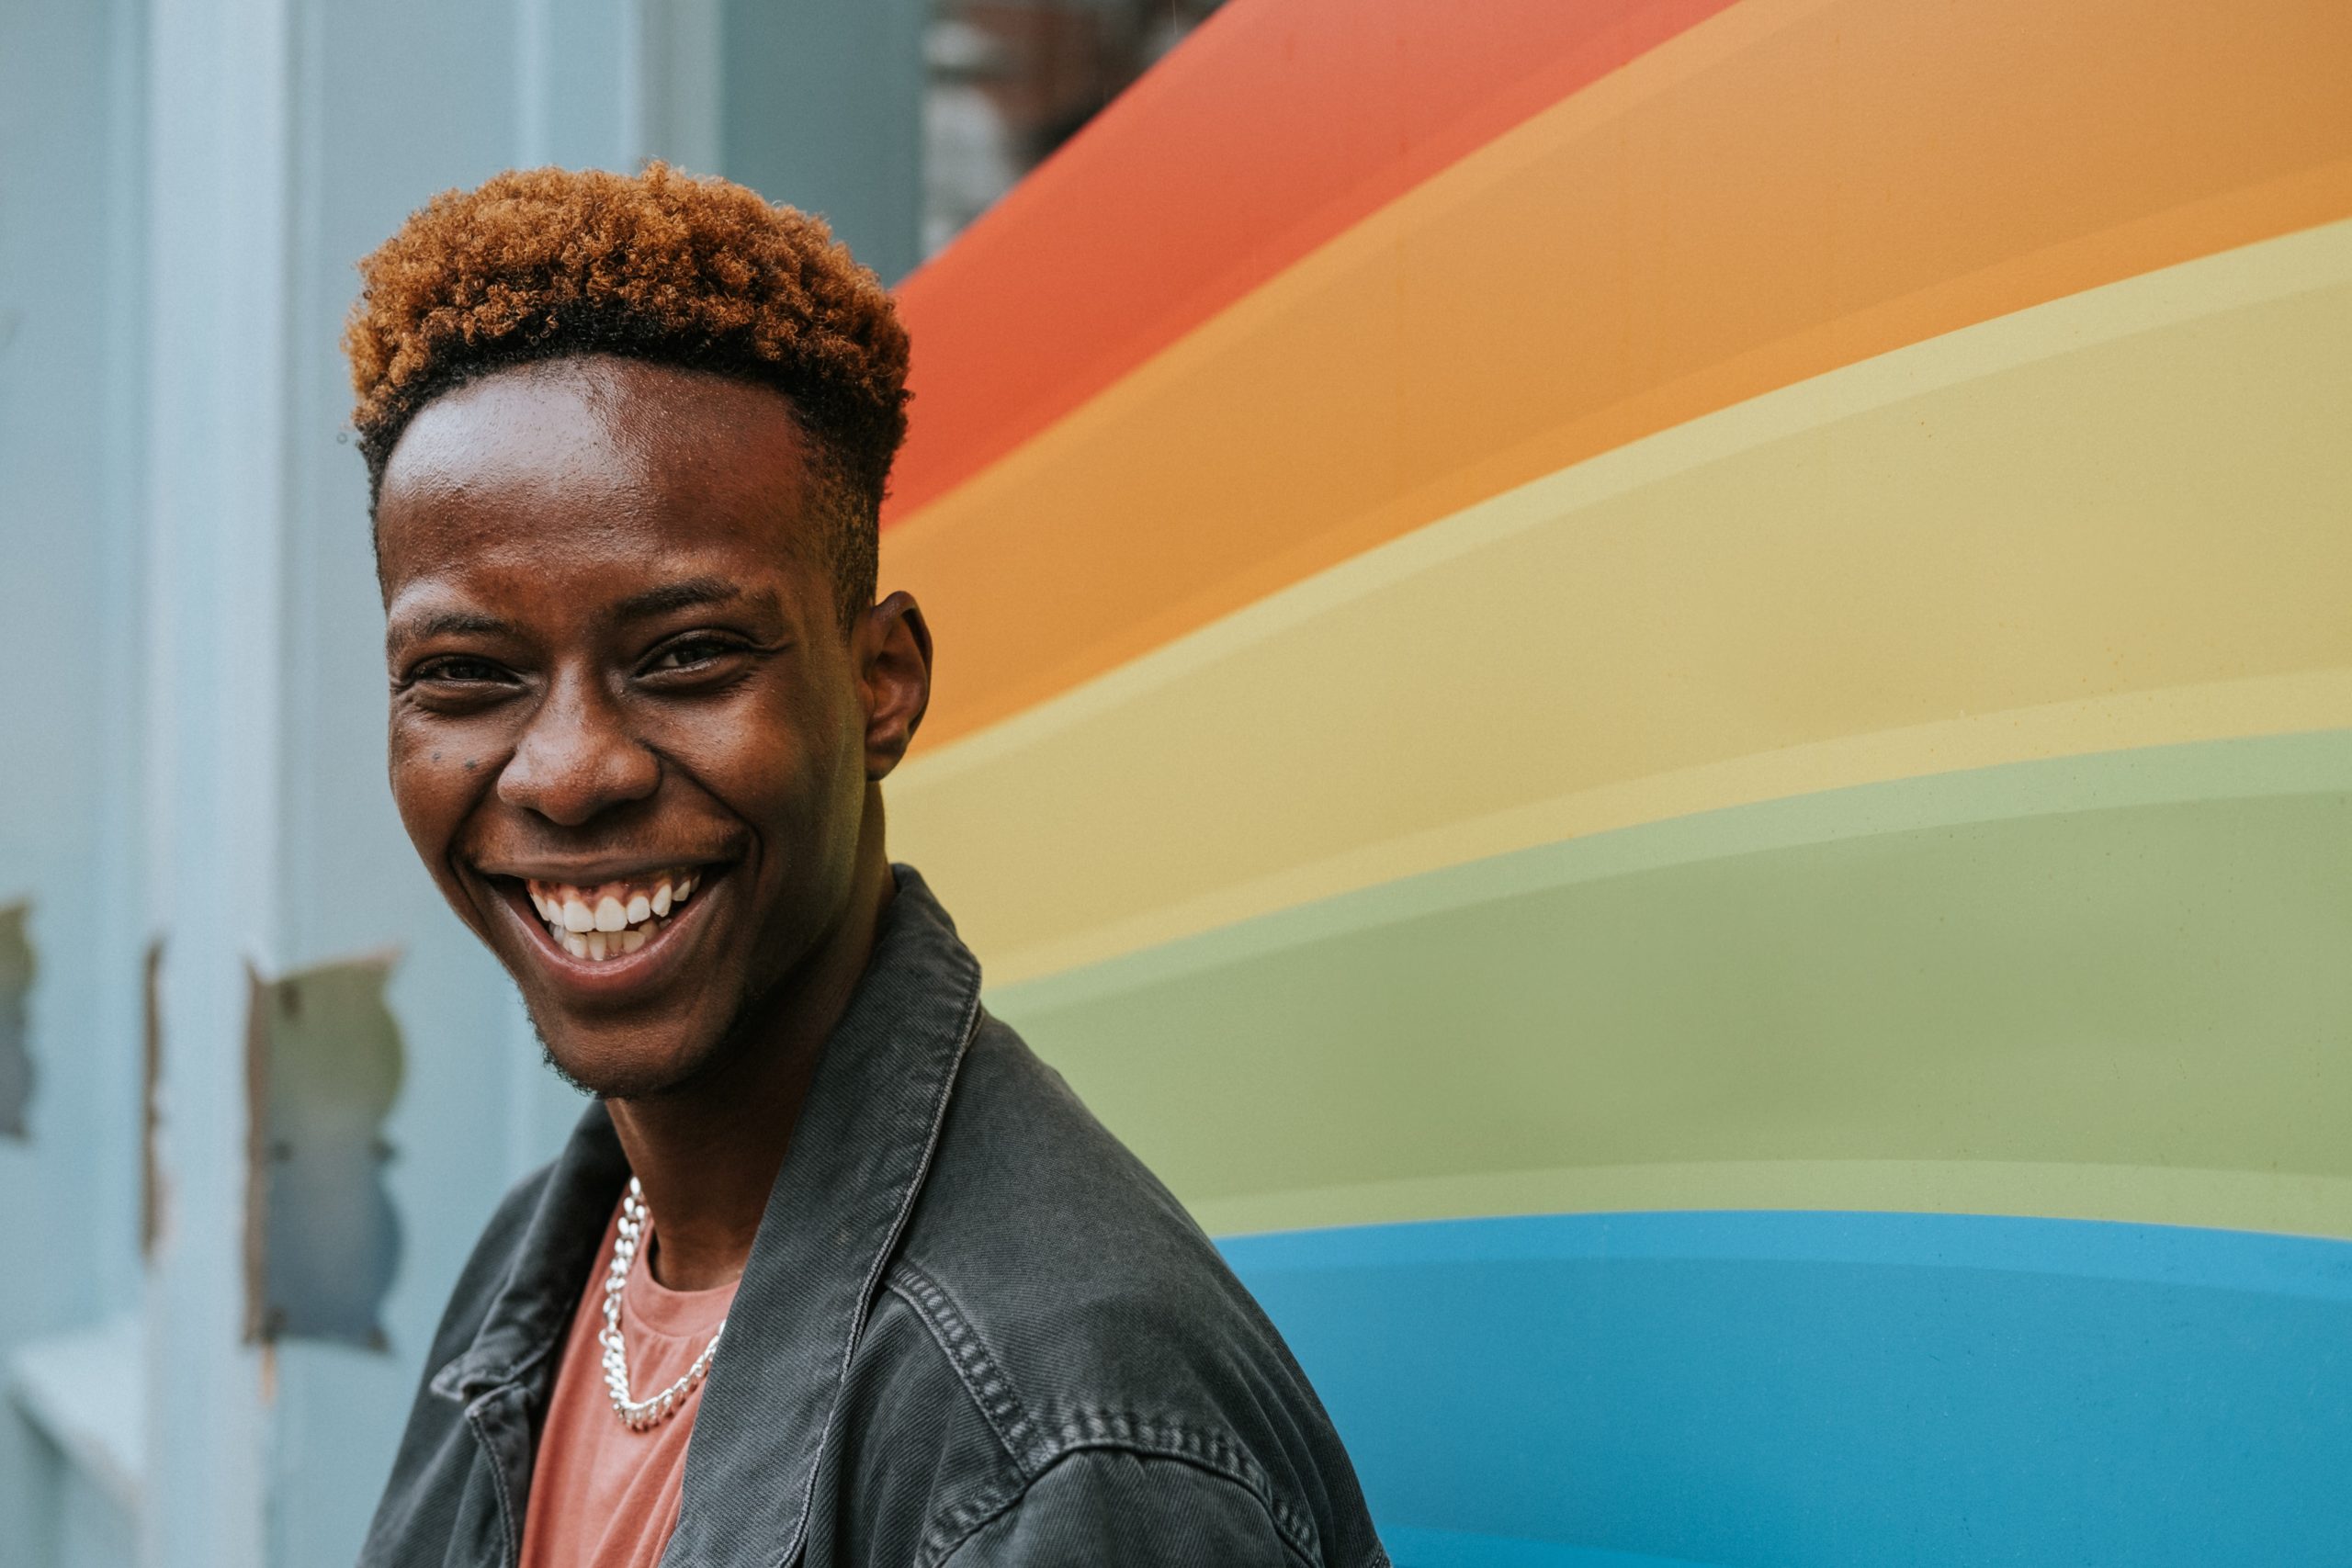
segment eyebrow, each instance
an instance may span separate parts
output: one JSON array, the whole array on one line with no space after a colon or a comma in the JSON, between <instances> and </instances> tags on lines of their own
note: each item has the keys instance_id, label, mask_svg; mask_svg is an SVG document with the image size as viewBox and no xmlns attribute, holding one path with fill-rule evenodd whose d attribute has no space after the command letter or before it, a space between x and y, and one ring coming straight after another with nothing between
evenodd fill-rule
<instances>
[{"instance_id":1,"label":"eyebrow","mask_svg":"<svg viewBox=\"0 0 2352 1568\"><path fill-rule=\"evenodd\" d=\"M775 595L764 591L751 596L741 583L715 576L702 576L679 581L640 592L620 602L616 608L616 617L624 621L639 620L693 607L722 604L750 596L772 604Z\"/></svg>"},{"instance_id":2,"label":"eyebrow","mask_svg":"<svg viewBox=\"0 0 2352 1568\"><path fill-rule=\"evenodd\" d=\"M508 633L514 630L509 622L477 612L458 610L443 610L413 619L401 618L390 627L390 637L401 643L444 636L495 636Z\"/></svg>"},{"instance_id":3,"label":"eyebrow","mask_svg":"<svg viewBox=\"0 0 2352 1568\"><path fill-rule=\"evenodd\" d=\"M777 598L771 590L749 591L737 582L717 576L701 576L665 584L628 597L615 606L615 617L623 622L641 620L684 609L745 600L763 607L775 606ZM394 647L441 637L501 637L515 633L514 623L478 611L447 609L394 620L388 627L388 639Z\"/></svg>"}]
</instances>

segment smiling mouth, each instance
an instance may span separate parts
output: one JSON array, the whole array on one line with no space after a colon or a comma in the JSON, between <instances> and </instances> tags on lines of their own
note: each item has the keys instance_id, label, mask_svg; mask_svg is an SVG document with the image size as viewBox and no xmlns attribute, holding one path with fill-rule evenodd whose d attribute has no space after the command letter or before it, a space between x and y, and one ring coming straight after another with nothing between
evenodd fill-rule
<instances>
[{"instance_id":1,"label":"smiling mouth","mask_svg":"<svg viewBox=\"0 0 2352 1568\"><path fill-rule=\"evenodd\" d=\"M598 964L632 955L665 935L678 918L673 911L686 903L704 878L702 870L676 869L591 886L531 879L524 883L525 891L553 943L574 958Z\"/></svg>"}]
</instances>

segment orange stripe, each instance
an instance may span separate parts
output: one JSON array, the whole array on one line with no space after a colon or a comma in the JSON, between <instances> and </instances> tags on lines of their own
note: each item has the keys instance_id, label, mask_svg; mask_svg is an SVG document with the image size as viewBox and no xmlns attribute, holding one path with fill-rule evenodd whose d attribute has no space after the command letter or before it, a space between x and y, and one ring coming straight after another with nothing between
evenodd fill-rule
<instances>
[{"instance_id":1,"label":"orange stripe","mask_svg":"<svg viewBox=\"0 0 2352 1568\"><path fill-rule=\"evenodd\" d=\"M1958 8L1932 0L1747 0L1460 163L1267 286L885 539L887 581L922 597L943 648L931 743L992 722L1368 547L1603 450L1841 365L2071 292L2352 213L2352 6L1995 0Z\"/></svg>"},{"instance_id":2,"label":"orange stripe","mask_svg":"<svg viewBox=\"0 0 2352 1568\"><path fill-rule=\"evenodd\" d=\"M910 438L897 464L887 525L960 481L1343 229L1523 119L1729 4L1728 0L1235 0L898 293L916 346Z\"/></svg>"}]
</instances>

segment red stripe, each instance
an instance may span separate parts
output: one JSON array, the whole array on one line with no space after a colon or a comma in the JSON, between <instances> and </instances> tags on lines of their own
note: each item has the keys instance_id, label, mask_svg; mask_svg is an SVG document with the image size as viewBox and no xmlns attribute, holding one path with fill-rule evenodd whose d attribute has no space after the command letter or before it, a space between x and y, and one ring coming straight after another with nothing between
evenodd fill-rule
<instances>
[{"instance_id":1,"label":"red stripe","mask_svg":"<svg viewBox=\"0 0 2352 1568\"><path fill-rule=\"evenodd\" d=\"M1726 0L1234 0L899 291L914 345L910 438L897 466L887 524L962 481L1324 242L1502 132L1732 3Z\"/></svg>"}]
</instances>

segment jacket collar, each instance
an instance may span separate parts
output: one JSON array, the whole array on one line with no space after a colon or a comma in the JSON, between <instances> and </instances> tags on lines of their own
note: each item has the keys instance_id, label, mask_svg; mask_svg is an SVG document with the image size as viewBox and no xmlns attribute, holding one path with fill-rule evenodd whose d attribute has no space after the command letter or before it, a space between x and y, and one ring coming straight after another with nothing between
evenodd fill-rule
<instances>
[{"instance_id":1,"label":"jacket collar","mask_svg":"<svg viewBox=\"0 0 2352 1568\"><path fill-rule=\"evenodd\" d=\"M485 1393L529 1379L545 1380L554 1369L542 1364L561 1342L594 1260L604 1230L629 1175L628 1162L601 1101L586 1110L540 1187L509 1258L507 1271L470 1345L430 1378L432 1393L466 1404Z\"/></svg>"},{"instance_id":2,"label":"jacket collar","mask_svg":"<svg viewBox=\"0 0 2352 1568\"><path fill-rule=\"evenodd\" d=\"M729 1313L725 1344L702 1391L684 1473L680 1521L663 1562L675 1566L787 1561L799 1550L819 1458L877 1284L928 1172L955 1077L979 1015L980 967L918 874L896 866L897 886L865 974L826 1044ZM590 1108L558 1160L524 1233L509 1279L469 1348L432 1380L435 1391L458 1399L535 1374L562 1337L628 1170L602 1105Z\"/></svg>"}]
</instances>

